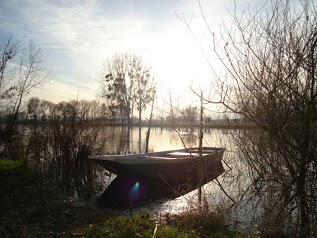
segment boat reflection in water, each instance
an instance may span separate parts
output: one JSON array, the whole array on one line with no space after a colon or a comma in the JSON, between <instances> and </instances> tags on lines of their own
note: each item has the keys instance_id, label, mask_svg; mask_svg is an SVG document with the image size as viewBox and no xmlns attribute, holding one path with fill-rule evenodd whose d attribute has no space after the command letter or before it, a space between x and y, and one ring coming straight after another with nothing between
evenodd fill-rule
<instances>
[{"instance_id":1,"label":"boat reflection in water","mask_svg":"<svg viewBox=\"0 0 317 238\"><path fill-rule=\"evenodd\" d=\"M107 188L104 193L100 196L99 202L102 206L120 209L121 208L125 208L133 206L143 205L154 200L157 200L177 197L173 191L159 184L147 179L144 179L134 175L128 176L117 176Z\"/></svg>"},{"instance_id":2,"label":"boat reflection in water","mask_svg":"<svg viewBox=\"0 0 317 238\"><path fill-rule=\"evenodd\" d=\"M224 170L221 162L224 151L224 148L206 147L200 148L190 148L141 154L125 155L93 155L88 157L99 164L110 172L116 174L117 178L109 185L107 189L101 197L100 201L105 205L113 207L123 207L140 205L152 200L167 198L174 198L185 194L210 181L220 175Z\"/></svg>"}]
</instances>

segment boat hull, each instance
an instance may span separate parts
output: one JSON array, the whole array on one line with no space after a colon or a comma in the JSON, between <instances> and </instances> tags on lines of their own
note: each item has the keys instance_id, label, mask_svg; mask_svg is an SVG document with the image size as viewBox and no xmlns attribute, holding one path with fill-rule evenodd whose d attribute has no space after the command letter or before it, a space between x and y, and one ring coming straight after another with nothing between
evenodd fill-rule
<instances>
[{"instance_id":1,"label":"boat hull","mask_svg":"<svg viewBox=\"0 0 317 238\"><path fill-rule=\"evenodd\" d=\"M110 172L120 176L136 175L146 179L154 181L163 185L175 187L184 184L190 184L194 185L207 183L221 174L224 170L221 160L225 149L217 148L204 147L203 153L205 154L201 157L194 156L194 153L187 153L188 150L180 150L166 151L158 153L152 153L136 155L122 156L116 156L108 157L110 156L89 157L92 159ZM186 153L190 155L182 157L182 153ZM191 151L197 151L197 148L191 148ZM174 158L167 155L175 154ZM204 153L207 151L213 151L213 153ZM177 158L176 153L180 153Z\"/></svg>"}]
</instances>

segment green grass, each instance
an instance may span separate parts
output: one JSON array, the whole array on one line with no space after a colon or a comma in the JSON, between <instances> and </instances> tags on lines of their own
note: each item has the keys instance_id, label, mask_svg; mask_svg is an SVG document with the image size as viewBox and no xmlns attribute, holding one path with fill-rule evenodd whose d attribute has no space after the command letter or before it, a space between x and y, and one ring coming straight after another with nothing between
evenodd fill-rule
<instances>
[{"instance_id":1,"label":"green grass","mask_svg":"<svg viewBox=\"0 0 317 238\"><path fill-rule=\"evenodd\" d=\"M123 237L170 237L180 238L184 237L191 238L211 236L212 237L220 237L241 238L240 234L230 231L224 226L219 224L224 220L212 221L211 215L195 214L186 214L179 216L170 217L170 220L166 219L160 225L149 212L136 213L131 216L118 215L108 211L91 207L80 206L76 206L47 178L42 174L27 168L17 161L0 160L0 237L108 237L112 238Z\"/></svg>"}]
</instances>

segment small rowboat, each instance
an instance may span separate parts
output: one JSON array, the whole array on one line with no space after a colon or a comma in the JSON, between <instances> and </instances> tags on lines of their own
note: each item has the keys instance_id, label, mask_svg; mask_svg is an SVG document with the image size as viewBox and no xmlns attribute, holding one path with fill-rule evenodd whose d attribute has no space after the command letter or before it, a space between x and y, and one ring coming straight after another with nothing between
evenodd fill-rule
<instances>
[{"instance_id":1,"label":"small rowboat","mask_svg":"<svg viewBox=\"0 0 317 238\"><path fill-rule=\"evenodd\" d=\"M122 155L92 155L88 157L110 172L120 176L124 176L135 175L150 180L161 183L165 183L172 186L190 183L200 183L200 184L208 182L220 175L224 170L221 162L225 148L207 147L203 147L201 151L197 148L190 148L164 151L140 154Z\"/></svg>"}]
</instances>

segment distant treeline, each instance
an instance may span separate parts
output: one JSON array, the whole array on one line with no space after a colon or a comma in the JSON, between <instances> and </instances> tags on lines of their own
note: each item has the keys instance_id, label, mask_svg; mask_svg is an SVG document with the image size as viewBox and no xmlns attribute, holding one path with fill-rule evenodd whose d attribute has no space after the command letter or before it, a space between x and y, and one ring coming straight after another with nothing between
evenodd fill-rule
<instances>
[{"instance_id":1,"label":"distant treeline","mask_svg":"<svg viewBox=\"0 0 317 238\"><path fill-rule=\"evenodd\" d=\"M95 100L72 100L67 102L63 101L56 104L46 100L42 100L37 97L33 97L29 99L26 109L19 113L18 118L19 123L42 123L52 121L83 121L96 124L115 125L127 125L128 121L124 114L117 110L112 106L110 106L105 103ZM191 127L199 126L198 113L198 107L189 106L182 109L175 110L172 115L168 113L155 116L152 120L152 126L166 126L170 127L177 126L193 126ZM204 123L206 127L226 128L239 127L252 127L252 124L243 119L230 119L225 116L220 119L213 119L210 117L204 117ZM145 127L149 123L147 119L139 121L138 117L132 116L132 125L136 126L140 125ZM0 120L4 122L8 121L8 117L2 116Z\"/></svg>"}]
</instances>

